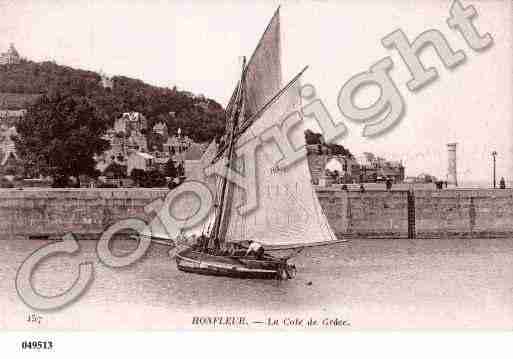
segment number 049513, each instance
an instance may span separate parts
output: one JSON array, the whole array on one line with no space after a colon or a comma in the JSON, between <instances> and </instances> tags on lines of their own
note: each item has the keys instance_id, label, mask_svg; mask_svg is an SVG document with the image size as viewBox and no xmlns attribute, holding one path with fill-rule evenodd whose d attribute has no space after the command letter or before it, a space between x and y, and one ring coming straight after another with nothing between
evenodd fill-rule
<instances>
[{"instance_id":1,"label":"number 049513","mask_svg":"<svg viewBox=\"0 0 513 359\"><path fill-rule=\"evenodd\" d=\"M22 341L21 346L22 350L49 350L53 349L53 342L51 341Z\"/></svg>"}]
</instances>

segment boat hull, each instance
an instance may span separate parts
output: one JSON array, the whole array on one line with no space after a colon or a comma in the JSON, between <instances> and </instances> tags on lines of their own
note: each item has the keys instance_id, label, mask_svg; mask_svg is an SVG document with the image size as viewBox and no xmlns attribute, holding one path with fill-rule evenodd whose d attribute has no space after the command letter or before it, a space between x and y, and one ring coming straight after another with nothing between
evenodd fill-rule
<instances>
[{"instance_id":1,"label":"boat hull","mask_svg":"<svg viewBox=\"0 0 513 359\"><path fill-rule=\"evenodd\" d=\"M238 278L269 279L288 279L292 277L293 267L282 260L278 259L259 259L247 257L236 257L213 255L189 248L178 253L175 257L178 269L185 272L215 276L222 276Z\"/></svg>"}]
</instances>

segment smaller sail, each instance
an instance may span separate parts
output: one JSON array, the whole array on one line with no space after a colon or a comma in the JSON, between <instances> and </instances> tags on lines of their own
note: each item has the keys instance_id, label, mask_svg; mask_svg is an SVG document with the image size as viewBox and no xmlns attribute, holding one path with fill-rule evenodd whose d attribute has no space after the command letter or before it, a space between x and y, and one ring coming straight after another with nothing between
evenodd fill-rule
<instances>
[{"instance_id":1,"label":"smaller sail","mask_svg":"<svg viewBox=\"0 0 513 359\"><path fill-rule=\"evenodd\" d=\"M244 102L245 106L244 115L237 127L237 133L243 128L247 127L247 122L257 114L280 90L282 86L281 47L280 18L280 9L278 8L269 23L247 64L244 73ZM226 109L227 115L231 114L236 99L240 81L238 82L233 92ZM218 153L215 158L218 159L227 148L227 143L220 148ZM231 124L227 123L226 133L228 133Z\"/></svg>"},{"instance_id":2,"label":"smaller sail","mask_svg":"<svg viewBox=\"0 0 513 359\"><path fill-rule=\"evenodd\" d=\"M244 77L244 85L245 121L253 116L280 91L282 85L281 52L280 15L280 9L278 8L268 25L247 65ZM245 125L242 122L240 126Z\"/></svg>"}]
</instances>

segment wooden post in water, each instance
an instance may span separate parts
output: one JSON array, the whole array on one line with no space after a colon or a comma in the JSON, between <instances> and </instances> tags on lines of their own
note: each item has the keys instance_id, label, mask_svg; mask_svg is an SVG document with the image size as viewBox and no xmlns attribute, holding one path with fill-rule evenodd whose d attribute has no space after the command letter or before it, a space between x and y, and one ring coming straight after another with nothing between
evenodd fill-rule
<instances>
[{"instance_id":1,"label":"wooden post in water","mask_svg":"<svg viewBox=\"0 0 513 359\"><path fill-rule=\"evenodd\" d=\"M407 203L408 209L407 207L408 215L408 239L415 239L416 232L415 229L415 200L414 191L415 190L411 189L407 192Z\"/></svg>"}]
</instances>

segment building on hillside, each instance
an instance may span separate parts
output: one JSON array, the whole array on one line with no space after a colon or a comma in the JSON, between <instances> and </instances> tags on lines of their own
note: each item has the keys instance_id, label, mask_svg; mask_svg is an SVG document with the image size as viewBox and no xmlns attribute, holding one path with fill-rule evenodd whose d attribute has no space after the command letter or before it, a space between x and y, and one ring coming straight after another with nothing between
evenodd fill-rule
<instances>
[{"instance_id":1,"label":"building on hillside","mask_svg":"<svg viewBox=\"0 0 513 359\"><path fill-rule=\"evenodd\" d=\"M382 164L381 169L380 175L385 179L391 179L395 183L399 183L404 181L405 177L405 169L401 161L387 161Z\"/></svg>"},{"instance_id":2,"label":"building on hillside","mask_svg":"<svg viewBox=\"0 0 513 359\"><path fill-rule=\"evenodd\" d=\"M134 152L148 153L148 147L147 138L145 134L147 127L147 120L142 114L135 112L126 112L119 118L115 120L113 128L109 129L104 137L110 144L110 149L95 158L97 163L96 167L99 171L103 172L110 164L114 163L123 166L127 166L128 171L127 175L130 175L130 169L128 169L128 159Z\"/></svg>"},{"instance_id":3,"label":"building on hillside","mask_svg":"<svg viewBox=\"0 0 513 359\"><path fill-rule=\"evenodd\" d=\"M307 146L308 160L312 183L319 184L321 179L325 182L326 177L333 183L349 183L376 182L385 181L389 179L396 183L404 181L405 169L401 162L397 161L389 161L383 158L374 156L374 154L367 152L362 155L355 158L351 156L339 155L333 155L326 151L325 147L317 145Z\"/></svg>"},{"instance_id":4,"label":"building on hillside","mask_svg":"<svg viewBox=\"0 0 513 359\"><path fill-rule=\"evenodd\" d=\"M437 178L434 176L427 173L421 173L415 178L415 182L418 183L433 183L437 182Z\"/></svg>"},{"instance_id":5,"label":"building on hillside","mask_svg":"<svg viewBox=\"0 0 513 359\"><path fill-rule=\"evenodd\" d=\"M155 168L154 156L148 153L141 152L137 151L133 151L128 157L126 162L127 164L127 171L129 176L133 169L138 169L142 170L147 171L151 170Z\"/></svg>"},{"instance_id":6,"label":"building on hillside","mask_svg":"<svg viewBox=\"0 0 513 359\"><path fill-rule=\"evenodd\" d=\"M164 173L166 169L166 166L171 157L168 153L160 151L153 151L149 153L153 156L153 167L158 170Z\"/></svg>"},{"instance_id":7,"label":"building on hillside","mask_svg":"<svg viewBox=\"0 0 513 359\"><path fill-rule=\"evenodd\" d=\"M166 142L165 142L163 147L165 151L169 153L173 156L179 156L179 154L186 152L189 148L193 142L190 138L186 136L182 137L176 136L170 136Z\"/></svg>"},{"instance_id":8,"label":"building on hillside","mask_svg":"<svg viewBox=\"0 0 513 359\"><path fill-rule=\"evenodd\" d=\"M17 125L20 120L26 115L27 111L26 109L12 110L6 110L0 109L0 126L4 125L8 127L12 127Z\"/></svg>"},{"instance_id":9,"label":"building on hillside","mask_svg":"<svg viewBox=\"0 0 513 359\"><path fill-rule=\"evenodd\" d=\"M40 96L34 95L4 94L0 94L1 104L6 109L0 109L0 177L5 175L20 176L24 174L24 169L22 163L18 157L12 137L17 135L16 127L21 120L26 116L27 110L19 108L21 104L26 105L34 102ZM8 109L10 108L17 108L19 109Z\"/></svg>"},{"instance_id":10,"label":"building on hillside","mask_svg":"<svg viewBox=\"0 0 513 359\"><path fill-rule=\"evenodd\" d=\"M12 137L17 134L15 127L7 127L4 125L0 125L0 177L7 176L23 175L23 168L21 163L16 152L14 140L13 142Z\"/></svg>"},{"instance_id":11,"label":"building on hillside","mask_svg":"<svg viewBox=\"0 0 513 359\"><path fill-rule=\"evenodd\" d=\"M132 113L124 115L115 121L114 127L109 130L104 138L110 142L111 147L101 155L96 157L96 168L103 173L112 164L126 167L126 176L130 176L134 168L146 171L155 170L165 173L167 164L170 160L174 160L175 166L181 165L184 170L185 177L196 178L196 172L202 168L200 160L208 145L196 143L186 136L182 136L180 128L175 136L168 137L161 150L154 148L150 151L145 130L147 125L144 116ZM167 125L158 122L151 130L162 135L167 135Z\"/></svg>"},{"instance_id":12,"label":"building on hillside","mask_svg":"<svg viewBox=\"0 0 513 359\"><path fill-rule=\"evenodd\" d=\"M378 157L369 152L365 152L363 155L358 157L360 164L360 182L376 182L385 181L389 179L396 183L403 182L405 178L405 169L401 161L389 161L381 157Z\"/></svg>"},{"instance_id":13,"label":"building on hillside","mask_svg":"<svg viewBox=\"0 0 513 359\"><path fill-rule=\"evenodd\" d=\"M163 151L169 153L172 158L175 162L182 162L185 160L184 155L189 149L194 142L193 140L186 136L182 136L181 129L178 129L177 135L172 135L174 136L169 137L163 145Z\"/></svg>"},{"instance_id":14,"label":"building on hillside","mask_svg":"<svg viewBox=\"0 0 513 359\"><path fill-rule=\"evenodd\" d=\"M168 129L166 124L162 122L157 122L153 127L153 132L158 134L166 138L168 137Z\"/></svg>"},{"instance_id":15,"label":"building on hillside","mask_svg":"<svg viewBox=\"0 0 513 359\"><path fill-rule=\"evenodd\" d=\"M106 88L113 89L114 85L114 83L111 77L107 76L103 71L100 71L100 75L101 79L100 81L103 88L108 89Z\"/></svg>"},{"instance_id":16,"label":"building on hillside","mask_svg":"<svg viewBox=\"0 0 513 359\"><path fill-rule=\"evenodd\" d=\"M168 156L166 162L172 160L175 164L177 166L181 165L184 170L184 177L190 179L195 179L199 180L203 178L202 172L204 165L202 161L202 158L208 147L212 150L213 147L206 143L197 143L188 137L181 134L181 129L178 129L177 134L169 137L163 146L163 153Z\"/></svg>"},{"instance_id":17,"label":"building on hillside","mask_svg":"<svg viewBox=\"0 0 513 359\"><path fill-rule=\"evenodd\" d=\"M42 95L40 94L32 94L10 93L0 92L0 110L22 110L36 103Z\"/></svg>"},{"instance_id":18,"label":"building on hillside","mask_svg":"<svg viewBox=\"0 0 513 359\"><path fill-rule=\"evenodd\" d=\"M307 158L309 166L311 178L313 184L319 184L321 178L328 176L335 183L354 183L360 181L360 164L353 158L348 156L338 155L318 154L318 152L309 152Z\"/></svg>"},{"instance_id":19,"label":"building on hillside","mask_svg":"<svg viewBox=\"0 0 513 359\"><path fill-rule=\"evenodd\" d=\"M135 151L148 152L147 139L145 135L139 132L132 131L130 134L126 139L126 148L128 152L127 154L132 151Z\"/></svg>"},{"instance_id":20,"label":"building on hillside","mask_svg":"<svg viewBox=\"0 0 513 359\"><path fill-rule=\"evenodd\" d=\"M336 183L351 183L359 181L360 173L360 167L354 158L346 156L338 155L328 156L327 161L325 167L325 174L331 175Z\"/></svg>"},{"instance_id":21,"label":"building on hillside","mask_svg":"<svg viewBox=\"0 0 513 359\"><path fill-rule=\"evenodd\" d=\"M336 158L332 158L328 160L325 166L325 169L327 172L336 173L340 174L344 172L344 168L342 163L343 162Z\"/></svg>"},{"instance_id":22,"label":"building on hillside","mask_svg":"<svg viewBox=\"0 0 513 359\"><path fill-rule=\"evenodd\" d=\"M185 178L190 179L195 179L199 180L203 178L203 170L204 164L202 160L203 155L209 146L209 143L193 143L185 153L183 158L184 158L183 166L184 170L184 174Z\"/></svg>"},{"instance_id":23,"label":"building on hillside","mask_svg":"<svg viewBox=\"0 0 513 359\"><path fill-rule=\"evenodd\" d=\"M142 114L138 112L127 112L122 114L122 116L115 120L114 127L114 132L125 132L127 135L133 131L140 133L144 133L147 129L147 121L146 117Z\"/></svg>"},{"instance_id":24,"label":"building on hillside","mask_svg":"<svg viewBox=\"0 0 513 359\"><path fill-rule=\"evenodd\" d=\"M13 43L11 43L7 52L1 53L0 56L0 65L17 64L21 63L21 58Z\"/></svg>"}]
</instances>

